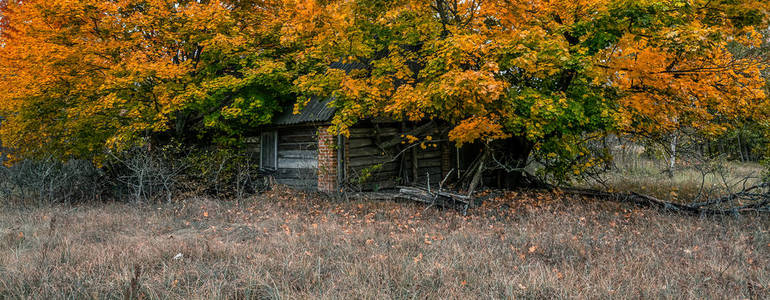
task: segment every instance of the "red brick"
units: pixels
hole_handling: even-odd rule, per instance
[[[327,126],[317,128],[318,130],[318,190],[325,192],[336,192],[338,187],[337,178],[337,150],[335,146],[336,142],[336,136],[329,134]]]

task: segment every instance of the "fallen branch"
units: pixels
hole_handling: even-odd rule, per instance
[[[770,194],[760,194],[763,200],[756,203],[734,207],[726,208],[712,208],[714,205],[741,198],[745,196],[752,196],[753,199],[757,194],[751,194],[750,191],[766,186],[766,182],[746,189],[740,192],[728,195],[709,201],[701,203],[686,204],[676,203],[659,199],[649,195],[641,194],[635,192],[619,193],[614,193],[591,189],[565,188],[559,189],[565,193],[592,197],[606,199],[618,202],[624,202],[646,207],[652,207],[667,211],[672,211],[694,215],[712,215],[743,214],[751,212],[770,212]]]
[[[458,206],[467,207],[472,199],[468,196],[437,190],[439,191],[429,191],[428,189],[419,187],[411,187],[399,186],[399,193],[395,196],[398,198],[414,201],[427,204],[430,206],[436,206],[457,208]]]
[[[697,203],[690,204],[690,206],[695,207],[701,207],[713,205],[731,201],[747,196],[767,196],[763,194],[755,194],[749,193],[755,190],[763,188],[768,187],[768,182],[763,182],[756,185],[746,188],[739,192],[723,196],[719,198],[708,201]]]

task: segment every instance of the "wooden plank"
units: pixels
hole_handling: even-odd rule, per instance
[[[260,136],[254,136],[250,137],[245,137],[242,141],[246,144],[254,144],[259,145],[261,138],[260,140]]]
[[[387,172],[381,172],[376,174],[372,176],[374,181],[388,180],[395,179],[399,177],[397,171],[389,171]]]
[[[353,168],[358,167],[362,167],[369,166],[381,163],[387,163],[391,161],[392,160],[388,157],[372,157],[368,159],[350,159],[349,163],[348,165]]]
[[[317,148],[317,143],[279,143],[278,147],[279,153],[280,151],[295,150],[316,150]]]
[[[355,138],[351,137],[348,141],[348,148],[352,151],[357,148],[370,146],[374,146],[375,148],[373,139],[371,137]]]
[[[243,150],[247,153],[259,154],[261,151],[261,149],[259,148],[246,148]]]
[[[375,131],[376,132],[381,136],[393,135],[394,136],[400,134],[400,130],[398,128],[394,127],[380,127],[379,130],[374,130],[373,128],[373,135]]]
[[[418,176],[416,181],[412,182],[419,185],[425,185],[427,182],[427,178],[425,173],[430,174],[430,181],[431,185],[436,185],[443,179],[441,175],[440,169],[433,168],[431,169],[422,169],[418,171],[420,175]]]
[[[285,150],[283,151],[279,151],[278,154],[279,160],[280,158],[299,159],[317,159],[318,153],[316,150]]]
[[[370,177],[397,177],[398,175],[398,170],[393,168],[390,168],[386,169],[380,169],[376,171],[371,173],[373,175]],[[359,170],[354,171],[356,172],[350,172],[349,174],[351,178],[355,178],[363,173]]]
[[[435,131],[436,124],[432,121],[428,122],[415,128],[408,129],[404,129],[404,132],[398,132],[402,135],[408,135],[406,134],[417,136],[422,136],[426,134],[426,133],[430,133]],[[380,145],[385,148],[391,147],[397,145],[402,142],[403,138],[399,136],[388,140],[382,140]]]
[[[441,168],[439,167],[420,167],[419,169],[418,167],[418,171],[421,175],[419,176],[424,176],[426,172],[431,173],[441,174]]]
[[[355,158],[364,157],[389,157],[389,155],[381,150],[377,148],[373,147],[364,147],[366,148],[350,149],[348,155],[351,159]]]
[[[363,127],[359,128],[349,128],[349,133],[351,138],[356,137],[361,137],[361,136],[365,137],[372,136],[373,134],[373,128],[371,127]]]
[[[278,158],[278,169],[298,169],[313,168],[317,168],[318,164],[317,159],[305,159],[283,158]]]
[[[289,128],[283,129],[278,131],[279,141],[302,141],[309,142],[317,140],[317,132],[315,128]]]
[[[421,150],[423,151],[418,150],[418,154],[417,155],[418,161],[422,159],[424,159],[441,158],[441,150],[431,151]]]
[[[417,160],[417,164],[419,169],[435,167],[438,167],[440,170],[441,164],[441,160],[439,159],[432,159],[428,160]]]
[[[375,128],[371,127],[360,127],[358,128],[350,128],[349,131],[351,137],[356,136],[374,136],[375,132]],[[396,135],[400,133],[398,128],[391,126],[381,126],[378,132],[381,136],[388,135]]]
[[[317,180],[317,169],[313,168],[298,168],[294,169],[278,169],[274,176],[277,178],[288,179],[310,179]]]
[[[394,171],[398,169],[398,164],[396,163],[383,163],[381,167],[380,167],[378,171]],[[351,167],[350,169],[355,172],[361,172],[361,170],[368,168],[374,165],[373,163],[372,165],[368,165],[355,167]]]
[[[301,135],[283,136],[279,135],[279,143],[317,143],[317,137],[309,135]]]

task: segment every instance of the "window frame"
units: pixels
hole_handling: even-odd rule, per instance
[[[259,163],[260,169],[270,171],[276,171],[278,168],[278,135],[276,130],[272,130],[270,131],[265,131],[260,134],[260,161]],[[272,166],[264,166],[264,159],[266,156],[266,138],[272,138],[273,146],[272,153],[274,165]]]

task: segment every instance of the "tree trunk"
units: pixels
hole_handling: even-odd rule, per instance
[[[746,160],[745,156],[744,158],[744,153],[743,149],[741,136],[742,132],[742,130],[738,132],[737,137],[737,146],[741,162],[745,162]]]
[[[675,132],[674,134],[673,132],[670,144],[670,151],[671,151],[670,155],[668,171],[669,177],[673,177],[676,161],[676,154],[677,148],[678,136]]]

